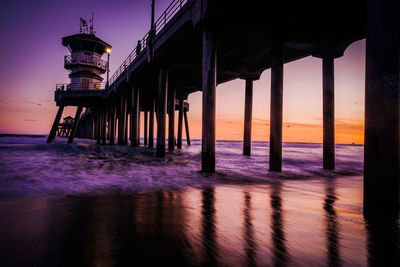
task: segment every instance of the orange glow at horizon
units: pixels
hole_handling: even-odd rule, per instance
[[[295,142],[318,143],[322,143],[323,134],[322,121],[321,119],[321,124],[294,123],[284,122],[282,129],[283,133],[282,137],[284,142]],[[340,144],[364,144],[364,128],[363,121],[354,121],[342,119],[335,119],[335,143]],[[217,118],[216,123],[216,140],[243,140],[243,135],[244,129],[243,124],[243,120],[238,120]],[[269,141],[269,134],[270,128],[268,120],[253,118],[252,127],[252,141]],[[189,131],[192,138],[201,139],[201,130],[202,132],[201,118],[189,118],[190,122]],[[183,132],[183,136],[185,136],[185,132]]]

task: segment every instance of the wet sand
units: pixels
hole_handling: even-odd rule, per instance
[[[164,190],[127,194],[81,195],[57,197],[3,198],[0,203],[0,234],[2,266],[215,266],[362,266],[370,265],[383,266],[397,266],[399,249],[397,228],[367,226],[362,216],[362,177],[317,178],[305,180],[283,181],[267,185],[225,185],[177,190]]]
[[[362,170],[363,146],[336,145],[336,171],[322,170],[322,144],[287,143],[283,144],[283,172],[268,172],[268,142],[253,142],[251,157],[242,157],[242,143],[235,141],[217,141],[216,174],[199,173],[201,162],[201,141],[193,140],[192,145],[169,153],[162,159],[154,158],[154,150],[143,147],[135,148],[128,146],[97,146],[94,141],[78,139],[70,146],[61,137],[52,145],[46,145],[43,137],[33,138],[29,136],[2,136],[0,142],[0,266],[235,266],[399,266],[399,236],[398,225],[368,225],[362,217]]]

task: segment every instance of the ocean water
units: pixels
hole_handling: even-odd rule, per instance
[[[336,171],[322,170],[322,144],[286,143],[283,147],[283,172],[268,172],[268,142],[252,142],[252,157],[241,156],[242,144],[236,141],[218,141],[216,149],[216,174],[201,173],[201,142],[193,139],[192,146],[169,152],[164,159],[154,158],[154,150],[143,147],[135,148],[128,146],[99,146],[90,140],[76,139],[74,144],[68,145],[65,138],[57,138],[53,144],[45,144],[45,137],[1,136],[0,141],[0,265],[7,266],[256,266],[399,266],[399,228],[368,225],[362,217],[362,170],[363,146],[336,145]]]
[[[336,145],[336,171],[323,171],[322,166],[322,144],[302,144],[292,143],[283,145],[283,173],[268,172],[268,142],[253,142],[251,157],[242,156],[242,143],[235,141],[218,141],[216,148],[216,174],[205,174],[198,172],[201,168],[201,142],[193,139],[191,147],[186,146],[172,153],[167,153],[165,159],[154,158],[154,150],[143,147],[136,149],[129,146],[97,146],[93,140],[75,139],[72,145],[66,143],[66,138],[57,138],[53,144],[45,144],[45,137],[2,137],[0,141],[0,169],[2,173],[0,192],[0,197],[99,194],[110,192],[134,193],[145,190],[183,189],[189,186],[197,186],[227,184],[254,184],[274,183],[281,180],[292,180],[313,178],[317,176],[332,177],[355,175],[362,175],[363,146]]]

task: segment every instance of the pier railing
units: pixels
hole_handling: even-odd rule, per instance
[[[155,34],[158,34],[173,17],[189,0],[173,0],[171,3],[156,21],[155,24]],[[126,69],[135,59],[139,53],[143,51],[147,46],[148,39],[151,33],[150,29],[140,41],[140,47],[136,46],[136,47],[128,56],[121,65],[111,77],[109,81],[110,85],[114,83],[116,80]]]
[[[94,56],[86,56],[82,55],[80,56],[76,56],[66,55],[64,58],[64,64],[65,68],[67,68],[73,65],[80,64],[81,64],[98,67],[99,68],[105,71],[106,69],[107,71],[107,61],[93,57]]]
[[[56,84],[56,91],[61,91],[80,90],[94,90],[105,89],[106,87],[106,83],[101,82],[97,82],[93,83],[94,82],[90,83],[66,83]]]

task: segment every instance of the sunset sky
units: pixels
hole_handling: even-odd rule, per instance
[[[150,28],[150,0],[116,0],[112,1],[96,0],[47,1],[43,0],[32,1],[6,0],[0,12],[1,49],[0,72],[1,77],[0,94],[0,133],[37,134],[48,134],[57,109],[53,97],[56,83],[68,82],[68,72],[63,67],[64,56],[68,54],[68,50],[61,45],[61,37],[79,32],[79,17],[90,18],[91,11],[96,15],[94,20],[96,35],[113,46],[110,64],[112,74]],[[322,64],[321,59],[309,57],[284,66],[284,115],[283,141],[294,142],[322,142]],[[361,40],[351,45],[346,51],[344,56],[335,60],[335,127],[336,143],[363,143],[365,58],[365,41]],[[244,80],[237,80],[217,86],[217,139],[241,140],[243,135]],[[266,70],[258,81],[254,81],[253,124],[253,140],[269,141],[270,72]],[[201,91],[189,96],[190,109],[189,116],[191,138],[201,138]],[[157,18],[172,0],[156,0],[156,16]],[[76,108],[70,106],[64,110],[64,116],[73,115]]]

